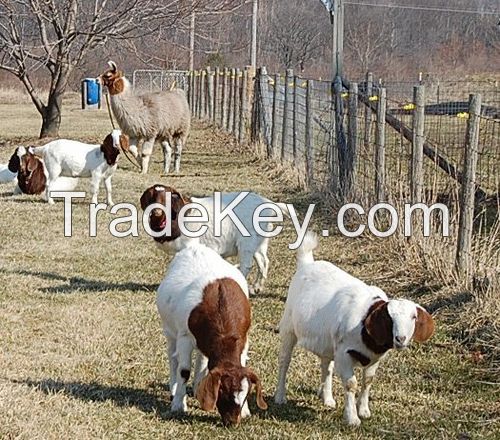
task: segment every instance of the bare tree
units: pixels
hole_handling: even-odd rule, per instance
[[[315,18],[305,10],[300,15],[296,13],[297,9],[291,6],[283,10],[272,19],[266,35],[267,43],[266,47],[267,51],[277,57],[282,65],[288,69],[298,67],[302,73],[306,64],[317,56],[320,48],[325,44],[320,37],[322,32],[316,27],[310,23]]]
[[[42,118],[40,137],[54,137],[58,135],[61,118],[62,98],[67,86],[69,76],[74,69],[79,66],[89,52],[112,41],[119,42],[158,32],[162,27],[171,26],[174,22],[190,13],[193,6],[197,6],[198,2],[175,0],[131,0],[126,2],[117,0],[0,0],[0,68],[13,74],[22,82]],[[51,80],[46,100],[42,97],[42,91],[34,85],[33,77],[43,71]]]

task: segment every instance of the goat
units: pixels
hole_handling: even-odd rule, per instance
[[[391,348],[402,349],[408,347],[412,339],[421,342],[428,340],[434,332],[434,323],[430,314],[417,304],[405,299],[389,299],[381,289],[366,284],[327,261],[314,261],[313,252],[317,245],[317,237],[308,232],[298,252],[297,269],[290,285],[283,315],[279,326],[281,342],[277,388],[274,401],[279,404],[286,402],[286,376],[294,346],[298,344],[321,358],[321,384],[319,392],[325,405],[335,407],[336,403],[332,395],[332,375],[334,366],[341,379],[345,392],[344,419],[348,425],[355,426],[360,425],[360,418],[369,418],[371,414],[368,403],[370,387],[380,362]],[[355,395],[357,384],[354,367],[363,367],[363,382],[356,409]]]
[[[53,141],[41,147],[31,147],[30,151],[43,157],[47,172],[46,199],[51,204],[55,203],[50,196],[54,183],[59,176],[74,177],[91,177],[92,203],[97,204],[100,182],[104,180],[108,204],[113,206],[111,180],[113,175],[117,168],[117,159],[120,152],[120,147],[127,151],[129,146],[127,136],[123,135],[120,130],[114,130],[111,134],[107,135],[101,145],[92,145],[65,139]]]
[[[110,68],[98,78],[108,88],[112,110],[122,131],[130,137],[131,151],[137,158],[138,154],[137,145],[142,141],[141,162],[143,175],[147,173],[155,141],[158,140],[162,145],[164,157],[164,173],[167,174],[170,170],[172,147],[175,147],[174,162],[174,172],[179,173],[182,150],[189,134],[191,121],[190,111],[185,92],[181,89],[138,95],[134,93],[128,80],[113,61],[108,61]]]
[[[158,246],[165,251],[175,251],[180,244],[182,246],[183,237],[178,226],[177,215],[183,206],[191,202],[200,204],[206,208],[209,214],[208,230],[201,238],[201,242],[214,250],[224,258],[238,255],[239,261],[239,267],[244,276],[247,277],[252,267],[252,259],[255,259],[259,271],[254,284],[251,289],[253,293],[260,292],[268,275],[269,261],[267,254],[269,239],[258,234],[252,223],[252,216],[256,208],[263,203],[273,203],[269,200],[255,193],[250,193],[232,210],[250,233],[250,237],[244,237],[228,216],[222,220],[220,237],[214,236],[214,224],[210,214],[214,212],[214,197],[190,198],[186,197],[172,187],[157,184],[146,189],[140,199],[141,206],[144,211],[152,203],[166,204],[166,193],[171,193],[172,227],[170,236],[165,235],[154,239]],[[165,212],[161,209],[152,209],[149,218],[149,223],[152,230],[158,233],[164,229],[166,222]],[[222,193],[221,209],[225,209],[240,193]],[[283,214],[288,215],[286,205],[282,203],[274,203],[281,210]],[[270,222],[263,222],[259,225],[267,232],[271,226]],[[273,210],[266,209],[261,212],[263,216],[273,216]],[[192,223],[192,228],[196,229],[203,223]]]
[[[238,269],[223,259],[213,250],[200,243],[198,239],[186,239],[182,249],[175,255],[157,292],[157,306],[168,343],[168,354],[170,370],[170,390],[173,397],[170,409],[174,412],[187,412],[186,385],[190,375],[192,353],[195,348],[198,352],[194,381],[195,393],[203,410],[214,411],[216,406],[225,425],[239,424],[240,418],[250,415],[247,401],[252,385],[256,385],[257,403],[262,410],[268,408],[262,396],[262,388],[260,380],[252,370],[246,367],[248,344],[247,334],[250,326],[251,314],[246,280]]]
[[[17,184],[13,194],[16,195],[22,193],[33,195],[40,194],[46,190],[46,186],[47,172],[42,159],[34,155],[31,150],[33,147],[27,149],[23,146],[19,146],[15,151],[11,157],[9,163],[9,168],[11,172],[15,173]],[[60,177],[53,182],[52,191],[69,191],[73,190],[78,182],[78,178]]]
[[[8,164],[0,164],[0,184],[13,182],[16,183],[17,181],[17,166],[19,159],[17,152],[17,148],[11,157]]]

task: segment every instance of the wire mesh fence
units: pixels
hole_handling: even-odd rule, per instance
[[[331,82],[297,77],[291,72],[269,75],[264,67],[255,75],[248,69],[210,69],[189,73],[189,100],[194,116],[203,119],[209,119],[238,138],[240,142],[250,142],[264,152],[267,157],[291,168],[300,176],[305,187],[320,192],[334,202],[355,202],[368,207],[380,202],[411,203],[445,203],[458,217],[459,231],[456,237],[457,264],[468,265],[472,248],[471,236],[477,223],[484,225],[498,220],[500,167],[500,95],[497,83],[478,83],[478,87],[485,95],[482,102],[479,93],[472,98],[467,94],[473,90],[473,83],[454,83],[422,84],[374,82],[370,74],[365,81],[335,88]],[[464,265],[461,270],[470,271]]]
[[[135,70],[133,73],[132,81],[133,88],[136,93],[146,93],[169,90],[174,87],[181,88],[187,91],[188,83],[188,78],[187,71],[169,70]]]

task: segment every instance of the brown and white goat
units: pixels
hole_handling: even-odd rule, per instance
[[[11,157],[9,163],[9,170],[17,174],[17,186],[13,194],[23,193],[30,195],[36,195],[46,192],[47,173],[43,161],[32,152],[32,146],[27,149],[23,146],[19,146],[15,151]],[[54,182],[54,191],[70,191],[74,189],[78,181],[76,178],[60,177]]]
[[[408,347],[412,340],[420,342],[428,340],[434,332],[433,317],[421,306],[405,299],[389,299],[381,289],[366,284],[327,261],[315,261],[312,254],[318,242],[314,234],[307,233],[301,246],[298,250],[297,263],[298,268],[291,282],[280,326],[281,347],[279,359],[279,371],[275,402],[279,404],[286,402],[286,376],[294,346],[298,344],[321,358],[321,384],[319,392],[325,405],[334,407],[336,404],[332,394],[332,375],[334,367],[342,381],[345,393],[344,419],[348,425],[355,426],[360,424],[360,418],[369,418],[371,414],[369,407],[369,393],[372,382],[380,362],[391,348],[403,349]],[[354,371],[355,367],[363,368],[363,382],[359,397],[356,403],[357,380]]]
[[[225,425],[237,425],[241,418],[250,415],[247,399],[254,384],[256,389],[257,405],[262,409],[268,408],[262,396],[261,382],[255,373],[246,366],[248,347],[248,335],[251,319],[251,314],[246,280],[238,269],[223,259],[214,251],[203,245],[196,238],[185,242],[185,247],[176,254],[170,265],[166,275],[159,287],[157,295],[157,306],[168,343],[168,354],[170,369],[170,390],[173,397],[171,407],[172,412],[185,412],[187,408],[186,384],[190,376],[192,351],[197,349],[197,358],[194,381],[196,395],[203,409],[209,411],[217,409]]]

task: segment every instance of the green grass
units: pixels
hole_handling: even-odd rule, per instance
[[[381,242],[366,237],[354,240],[334,236],[322,239],[317,257],[328,259],[370,283],[379,285],[391,295],[408,297],[436,311],[437,333],[430,342],[404,352],[392,353],[379,371],[372,393],[372,418],[357,429],[344,428],[342,420],[343,395],[337,378],[333,390],[340,407],[335,410],[323,408],[315,392],[319,384],[319,363],[313,355],[296,349],[290,370],[288,404],[282,407],[274,406],[271,397],[275,389],[279,337],[274,331],[283,309],[287,288],[295,266],[295,255],[286,246],[295,238],[289,223],[284,234],[273,240],[270,248],[271,274],[264,292],[252,299],[253,319],[251,334],[250,365],[261,376],[269,405],[267,413],[257,409],[252,399],[253,416],[236,429],[223,428],[217,415],[202,412],[193,398],[189,399],[189,413],[181,418],[169,415],[168,371],[164,340],[155,306],[155,291],[166,270],[169,258],[158,250],[141,229],[139,238],[114,239],[105,228],[113,216],[109,213],[101,213],[97,238],[88,238],[88,200],[77,203],[74,209],[73,238],[63,237],[63,205],[48,206],[40,197],[10,196],[6,185],[0,191],[0,438],[42,439],[131,438],[234,438],[238,439],[327,438],[361,439],[392,438],[498,438],[500,414],[498,390],[482,364],[473,362],[473,356],[452,337],[456,316],[437,286],[423,284],[419,276],[396,264]],[[297,188],[296,183],[271,165],[257,159],[226,136],[196,123],[184,156],[181,176],[160,177],[160,153],[157,147],[151,173],[142,177],[123,157],[113,183],[115,203],[126,201],[137,202],[145,187],[160,181],[192,194],[207,194],[214,190],[254,190],[274,200],[290,202],[303,209],[312,199]],[[0,138],[13,142],[9,148],[0,148],[0,162],[5,163],[17,142],[35,142],[40,120],[29,103],[0,105]],[[106,111],[79,111],[75,100],[66,106],[60,135],[83,140],[99,140],[110,129]],[[334,224],[325,207],[314,219],[318,230]],[[83,179],[79,188],[86,190],[88,182]]]

